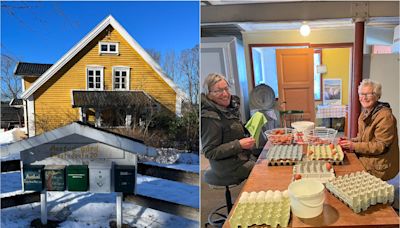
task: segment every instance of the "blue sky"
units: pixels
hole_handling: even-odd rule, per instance
[[[19,61],[42,63],[54,63],[60,58],[106,17],[111,14],[143,48],[157,50],[163,54],[172,49],[177,53],[184,49],[192,48],[199,43],[199,3],[193,1],[185,2],[181,1],[175,2],[156,2],[152,1],[146,2],[64,2],[52,1],[50,2],[2,2],[1,13],[1,52],[11,56]]]

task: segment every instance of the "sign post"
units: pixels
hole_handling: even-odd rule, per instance
[[[48,224],[47,223],[47,192],[48,191],[45,190],[41,191],[40,197],[41,201],[41,223],[44,225]]]
[[[122,226],[123,217],[122,214],[122,192],[117,192],[116,207],[116,212],[117,228],[121,228]]]

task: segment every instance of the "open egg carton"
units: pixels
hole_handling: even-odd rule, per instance
[[[344,153],[340,145],[329,144],[325,144],[323,145],[308,145],[307,149],[307,153],[306,156],[307,160],[323,160],[328,161],[336,165],[341,164],[343,164],[344,157]]]
[[[318,161],[314,160],[312,161],[303,161],[297,164],[293,167],[293,180],[304,179],[310,179],[319,181],[323,183],[325,183],[329,181],[334,179],[335,177],[333,166],[328,162],[324,161]]]
[[[290,201],[287,190],[282,192],[277,190],[275,191],[269,190],[266,192],[263,191],[259,192],[244,192],[242,193],[237,206],[232,214],[232,217],[229,219],[231,227],[246,227],[256,225],[268,225],[274,228],[278,226],[283,227],[287,227],[289,222],[290,214]]]
[[[303,154],[303,147],[300,145],[275,145],[269,149],[267,155],[268,165],[293,165],[297,163],[299,161],[301,161]]]
[[[394,186],[364,171],[359,172],[343,175],[345,176],[340,176],[333,180],[326,183],[326,188],[334,195],[350,207],[355,213],[359,213],[366,210],[370,205],[374,205],[378,203],[384,203],[382,204],[391,203],[394,201]]]

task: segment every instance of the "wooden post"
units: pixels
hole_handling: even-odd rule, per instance
[[[45,190],[44,189],[41,193],[40,197],[41,201],[41,221],[42,225],[46,225],[47,223],[47,191]]]
[[[355,39],[353,59],[353,78],[351,86],[351,92],[350,115],[350,133],[349,137],[356,137],[358,130],[358,116],[360,115],[361,109],[358,97],[358,87],[360,83],[362,78],[363,60],[363,56],[364,34],[364,19],[355,19]]]
[[[124,195],[120,192],[117,192],[116,205],[116,216],[117,216],[116,220],[117,224],[117,228],[121,228],[122,226],[123,219],[122,212],[122,195]]]

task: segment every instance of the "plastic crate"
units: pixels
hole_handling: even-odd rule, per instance
[[[306,141],[309,144],[316,145],[329,144],[334,143],[335,138],[337,133],[337,130],[331,128],[319,127],[314,129],[305,131],[304,134]]]

